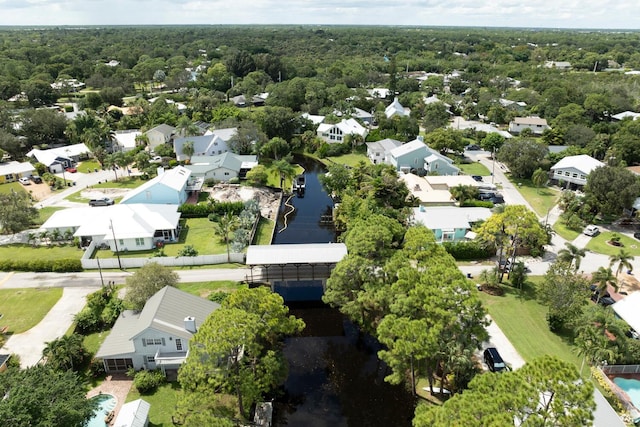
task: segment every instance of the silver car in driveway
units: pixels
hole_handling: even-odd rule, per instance
[[[587,235],[592,237],[598,235],[600,231],[598,227],[594,225],[589,225],[583,230],[583,234]]]

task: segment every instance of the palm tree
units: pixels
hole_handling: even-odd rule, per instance
[[[598,267],[600,268],[593,274],[592,278],[597,284],[598,297],[596,302],[599,302],[600,298],[604,295],[607,290],[609,285],[613,287],[616,292],[618,291],[618,284],[616,278],[613,274],[611,268]]]
[[[532,176],[532,181],[537,190],[538,194],[540,192],[540,188],[544,187],[548,180],[548,176],[547,172],[546,172],[540,168],[536,169],[538,170],[535,170]]]
[[[475,187],[467,185],[459,185],[450,189],[451,194],[452,198],[459,202],[460,205],[463,205],[466,200],[472,200],[476,198],[478,194],[478,189]]]
[[[193,123],[189,117],[185,116],[181,116],[178,120],[176,124],[176,134],[181,137],[195,136],[200,134],[200,128]]]
[[[36,239],[36,234],[32,232],[29,232],[27,235],[27,243],[30,244],[35,247]]]
[[[275,170],[280,176],[280,186],[284,191],[284,184],[287,179],[292,179],[296,174],[296,168],[286,159],[282,159],[275,161],[272,165]]]
[[[633,266],[630,262],[635,259],[632,255],[623,249],[621,249],[619,253],[615,255],[610,256],[610,267],[617,263],[618,265],[616,271],[616,278],[618,277],[619,273],[625,269],[629,271],[633,271]]]
[[[230,262],[230,240],[229,234],[234,231],[237,226],[238,222],[238,218],[234,216],[230,213],[226,213],[225,215],[220,217],[215,224],[216,234],[220,235],[222,239],[226,245],[227,251],[227,262]]]
[[[571,266],[572,264],[575,272],[579,269],[582,258],[586,255],[585,249],[581,249],[574,245],[569,242],[565,242],[566,249],[561,249],[558,253],[558,261],[565,262]]]
[[[189,162],[191,158],[195,151],[194,146],[194,142],[192,141],[185,141],[182,147],[182,154],[186,156],[187,156]]]

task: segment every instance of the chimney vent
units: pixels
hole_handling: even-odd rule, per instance
[[[196,333],[197,329],[196,328],[196,324],[195,317],[193,316],[188,316],[184,318],[185,330],[186,330],[192,333]]]

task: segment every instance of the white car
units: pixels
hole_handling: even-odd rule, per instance
[[[18,180],[21,184],[26,185],[30,185],[31,183],[30,179],[27,177],[22,177]]]
[[[596,236],[600,231],[598,227],[594,225],[589,225],[584,229],[583,234],[584,234],[588,236]]]

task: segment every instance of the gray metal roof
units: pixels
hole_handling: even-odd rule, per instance
[[[314,243],[312,244],[293,244],[271,245],[257,245],[249,246],[247,251],[246,262],[247,265],[271,265],[294,264],[319,264],[336,263],[343,259],[347,254],[347,249],[345,244],[341,243]]]
[[[137,400],[126,403],[122,406],[114,423],[113,422],[113,427],[147,427],[151,404],[142,399],[137,399]]]
[[[128,310],[121,313],[114,326],[97,353],[95,357],[112,357],[132,353],[136,350],[132,340],[148,329],[152,329],[189,340],[193,334],[185,329],[184,321],[185,317],[191,316],[195,317],[196,328],[199,328],[209,315],[209,314],[221,306],[216,303],[185,292],[173,287],[167,286],[160,290],[150,298],[140,313]]]

